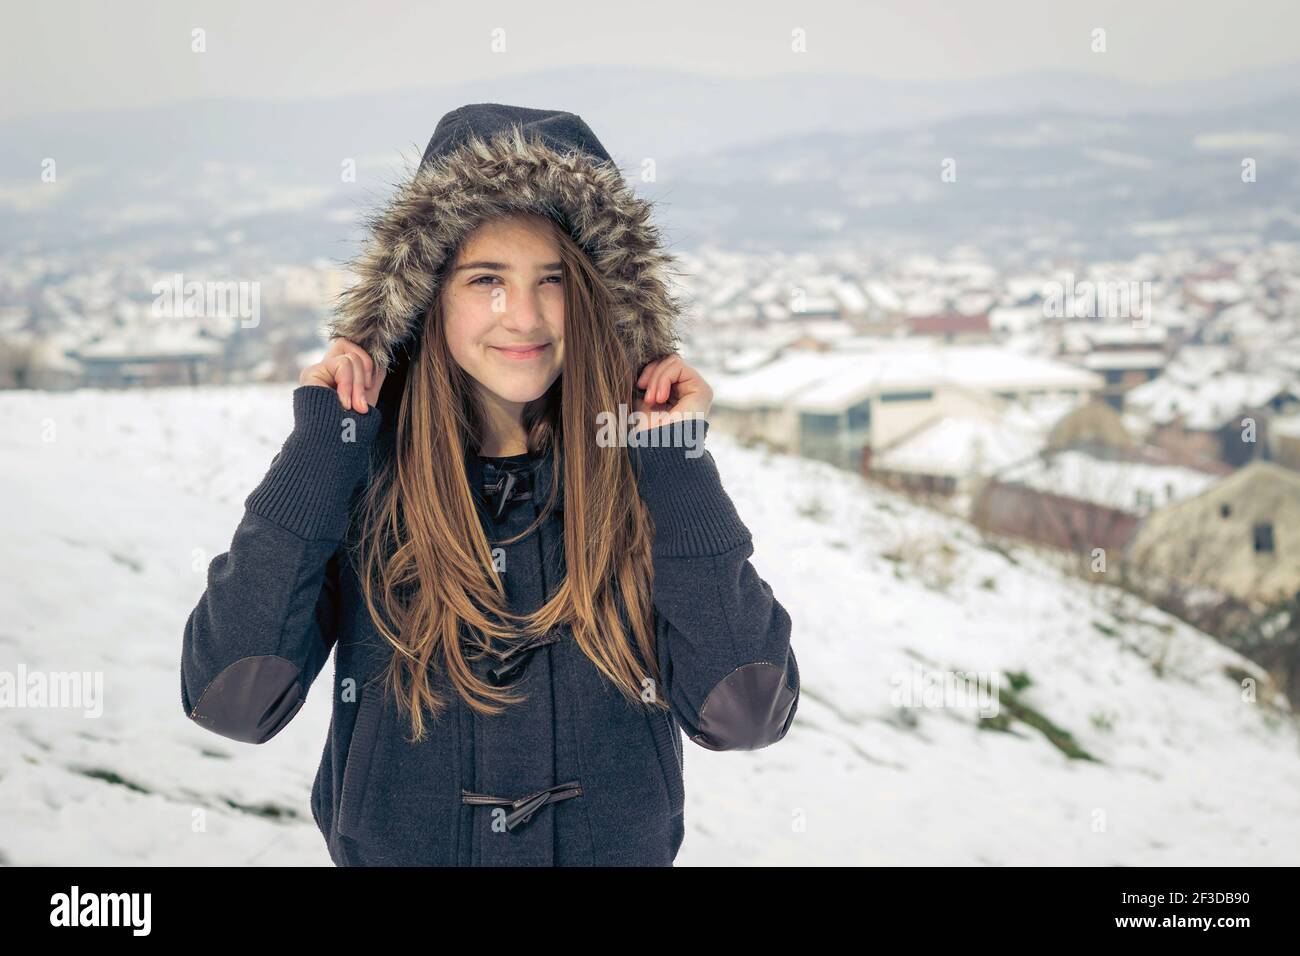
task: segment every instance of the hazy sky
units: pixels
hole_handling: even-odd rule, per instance
[[[403,3],[373,0],[297,2],[175,2],[171,0],[44,0],[22,3],[5,2],[0,50],[0,118],[87,108],[141,106],[202,96],[232,95],[284,99],[428,86],[584,63],[655,66],[734,75],[804,72],[862,72],[884,77],[945,79],[1043,69],[1075,70],[1152,83],[1209,78],[1253,67],[1269,67],[1300,60],[1300,4],[1292,0],[869,0],[797,0],[594,2]],[[791,31],[806,30],[807,53],[791,53]],[[1107,52],[1091,52],[1091,30],[1105,28]],[[206,30],[206,53],[191,52],[191,30]],[[504,30],[506,51],[492,53],[493,30]]]

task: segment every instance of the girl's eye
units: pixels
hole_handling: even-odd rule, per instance
[[[489,275],[484,275],[471,280],[470,284],[490,284],[492,280],[498,279],[500,277]],[[553,275],[547,277],[547,281],[554,280],[554,284],[562,284],[563,280],[562,275]],[[483,280],[489,280],[486,282]]]

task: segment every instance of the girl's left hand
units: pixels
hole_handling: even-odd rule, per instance
[[[636,383],[639,388],[644,388],[644,396],[636,397],[634,411],[642,413],[642,421],[633,429],[634,433],[674,421],[692,418],[707,418],[713,399],[713,390],[696,370],[685,364],[679,354],[674,354],[652,362],[644,367]]]

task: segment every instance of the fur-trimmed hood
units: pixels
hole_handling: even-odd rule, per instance
[[[635,196],[612,159],[583,120],[573,113],[487,103],[466,105],[445,115],[439,122],[416,171],[383,208],[365,218],[370,234],[364,250],[348,264],[357,281],[340,295],[327,331],[356,342],[399,379],[426,309],[435,293],[437,269],[478,225],[505,212],[533,211],[562,224],[604,277],[615,297],[610,320],[635,368],[678,350],[680,305],[669,290],[668,275],[675,260],[663,248],[650,203]]]

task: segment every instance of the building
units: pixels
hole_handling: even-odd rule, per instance
[[[1083,367],[1102,376],[1106,382],[1102,395],[1103,400],[1117,410],[1123,409],[1125,396],[1129,391],[1158,377],[1166,364],[1167,358],[1163,352],[1154,350],[1105,349],[1085,355],[1081,363]]]
[[[905,323],[908,333],[913,336],[927,336],[936,338],[948,344],[964,344],[990,341],[992,337],[989,313],[967,314],[952,311],[925,315],[916,315],[907,317]]]
[[[1046,444],[1049,450],[1058,451],[1074,448],[1094,449],[1101,448],[1125,449],[1134,447],[1135,443],[1118,412],[1110,405],[1096,398],[1080,405],[1059,419],[1048,434]]]
[[[208,378],[210,369],[218,366],[225,351],[224,342],[203,334],[181,330],[150,330],[124,333],[85,344],[68,353],[82,366],[85,386],[114,388],[148,385],[198,384]]]
[[[1143,518],[1159,508],[1200,493],[1221,479],[1222,475],[1161,461],[1159,452],[1110,450],[1103,456],[1080,448],[1047,453],[1001,472],[983,486],[972,504],[971,521],[986,531],[1073,552],[1089,553],[1099,548],[1109,553],[1121,552],[1128,545]]]
[[[1293,597],[1300,589],[1300,474],[1272,462],[1254,461],[1198,495],[1150,513],[1133,539],[1125,563],[1134,574],[1146,576],[1153,587],[1163,582],[1191,589],[1209,588],[1245,600]]]
[[[869,477],[898,490],[919,495],[950,496],[973,493],[983,478],[1037,455],[1044,444],[1041,432],[1010,424],[998,417],[968,418],[942,416],[926,422],[879,451],[870,453],[864,469]]]
[[[792,353],[743,375],[723,376],[714,382],[714,425],[747,440],[762,441],[774,447],[858,470],[867,449],[882,449],[931,420],[943,417],[978,418],[1007,403],[1053,397],[1081,401],[1102,388],[1101,379],[1083,369],[993,346],[945,346],[935,343],[905,341],[856,350],[837,350],[826,353]]]
[[[1270,439],[1272,443],[1270,457],[1279,464],[1300,472],[1300,415],[1293,415],[1288,417],[1276,419],[1270,424]]]
[[[1162,378],[1134,389],[1126,397],[1126,407],[1151,424],[1148,440],[1189,460],[1199,458],[1223,462],[1238,467],[1262,455],[1261,450],[1269,446],[1268,431],[1270,421],[1300,411],[1300,396],[1281,380],[1238,372],[1224,372],[1194,384]]]

